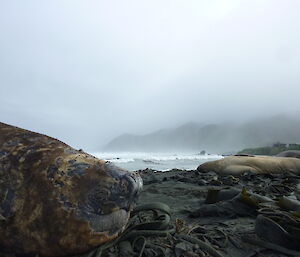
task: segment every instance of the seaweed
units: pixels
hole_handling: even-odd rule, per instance
[[[171,211],[168,205],[158,202],[137,206],[132,213],[132,215],[128,225],[124,232],[115,239],[100,246],[87,253],[75,256],[78,257],[90,257],[113,256],[149,256],[177,256],[178,252],[183,252],[191,248],[191,245],[197,245],[200,251],[206,252],[214,257],[224,257],[209,242],[205,242],[196,237],[189,235],[185,229],[178,230],[178,219],[173,225],[171,222]],[[150,237],[161,238],[160,241],[153,241],[146,239]],[[180,248],[180,244],[185,246]],[[184,226],[183,222],[180,226]],[[108,254],[112,252],[112,256]]]

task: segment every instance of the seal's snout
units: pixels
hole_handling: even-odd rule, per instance
[[[135,203],[137,201],[138,197],[142,190],[143,184],[142,179],[138,174],[130,172],[128,172],[125,176],[124,174],[124,179],[127,181],[128,185],[128,198],[129,202]]]
[[[98,181],[94,181],[94,185],[89,191],[87,195],[85,205],[83,209],[86,212],[103,215],[108,214],[121,209],[127,212],[130,212],[137,201],[140,194],[142,190],[143,184],[142,179],[137,173],[128,171],[120,168],[109,163],[105,167],[105,175],[100,177]]]
[[[116,191],[114,194],[118,199],[116,201],[120,207],[126,209],[130,209],[135,202],[137,201],[138,197],[142,190],[143,184],[142,178],[140,176],[137,172],[134,172],[123,169],[116,166],[109,162],[105,163],[105,168],[107,175],[112,177],[118,181],[118,185],[115,185]]]
[[[200,165],[197,167],[197,171],[200,173],[206,173],[207,171],[202,163],[201,165]]]

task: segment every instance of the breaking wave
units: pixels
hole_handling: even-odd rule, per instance
[[[222,156],[214,154],[200,154],[194,153],[188,154],[184,153],[157,153],[135,152],[97,152],[91,154],[101,159],[112,162],[119,166],[127,169],[132,170],[144,169],[149,168],[162,171],[163,170],[167,170],[175,168],[180,169],[186,169],[190,170],[192,169],[196,169],[198,165],[202,163],[207,161],[216,160],[222,158]]]

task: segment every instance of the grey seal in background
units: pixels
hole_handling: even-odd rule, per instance
[[[276,155],[278,157],[288,157],[299,158],[300,160],[300,150],[286,150],[288,151],[284,151]]]
[[[198,166],[197,170],[200,172],[206,172],[213,171],[221,175],[240,175],[246,172],[255,173],[281,173],[290,172],[294,174],[300,175],[300,159],[294,158],[277,157],[267,156],[229,156],[219,160],[206,162]]]

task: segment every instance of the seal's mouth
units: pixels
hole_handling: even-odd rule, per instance
[[[94,214],[92,213],[87,216],[90,226],[96,233],[99,232],[107,232],[109,236],[123,231],[129,219],[130,213],[130,212],[123,209],[119,209],[117,210],[113,210],[111,213],[107,214]]]

